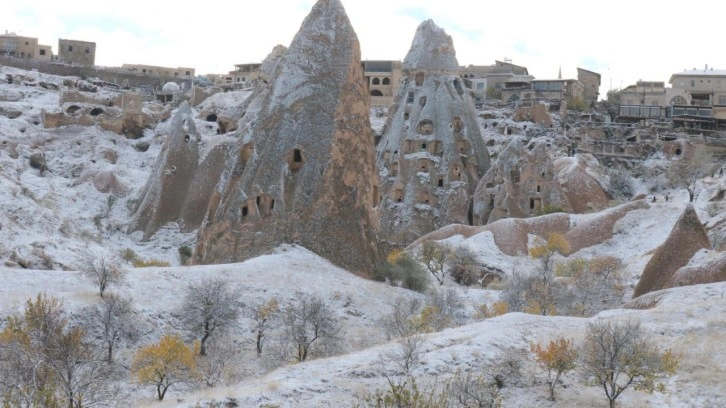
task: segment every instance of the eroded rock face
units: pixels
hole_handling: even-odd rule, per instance
[[[297,243],[354,272],[365,274],[370,272],[377,259],[376,239],[377,225],[376,210],[378,191],[367,94],[360,59],[360,50],[357,37],[339,0],[320,0],[315,5],[269,80],[270,87],[253,122],[247,125],[239,141],[233,162],[229,164],[211,198],[206,219],[200,230],[195,255],[196,263],[219,263],[239,261],[267,252],[282,243]]]
[[[221,133],[225,133],[244,129],[247,124],[253,121],[256,117],[262,106],[270,89],[270,80],[275,74],[282,58],[287,50],[287,48],[281,45],[277,45],[261,64],[259,81],[257,81],[254,93],[242,103],[237,106],[227,109],[218,116],[217,123]]]
[[[515,138],[499,155],[498,159],[480,181],[474,194],[473,219],[475,225],[484,225],[505,218],[524,218],[538,214],[547,205],[560,207],[568,212],[580,213],[607,208],[610,198],[596,177],[598,164],[596,160],[589,155],[578,155],[574,157],[551,158],[548,153],[546,142],[528,141],[522,138]]]
[[[666,241],[658,247],[644,269],[640,279],[634,291],[633,297],[635,298],[644,294],[669,287],[671,280],[680,268],[686,266],[695,253],[702,249],[711,249],[711,245],[705,229],[692,205],[688,204],[683,214],[679,217]],[[676,281],[683,279],[683,273],[676,277]]]
[[[403,62],[404,79],[394,103],[383,134],[376,150],[376,157],[381,179],[381,234],[384,240],[397,244],[407,244],[424,234],[452,223],[469,224],[471,196],[479,179],[489,167],[489,155],[478,127],[473,101],[463,87],[463,81],[458,75],[458,66],[452,39],[429,19],[418,27],[411,49]]]
[[[145,239],[154,234],[159,228],[165,224],[179,219],[187,198],[187,192],[195,174],[199,157],[198,141],[199,137],[195,127],[191,109],[185,101],[172,119],[171,132],[160,153],[154,168],[141,194],[133,211],[134,215],[128,228],[128,232],[143,231]]]

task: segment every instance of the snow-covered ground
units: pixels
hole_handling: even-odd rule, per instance
[[[165,402],[156,403],[152,387],[125,384],[126,398],[121,406],[195,407],[197,403],[234,398],[241,407],[274,406],[287,407],[354,406],[359,396],[387,386],[380,359],[399,345],[386,339],[379,320],[391,312],[395,298],[424,296],[406,290],[356,277],[303,248],[283,245],[274,252],[239,264],[186,267],[180,265],[178,248],[195,244],[195,233],[182,234],[174,224],[162,229],[149,241],[142,241],[140,235],[124,233],[133,203],[145,183],[163,143],[167,124],[163,122],[136,141],[93,127],[42,128],[41,110],[58,110],[59,92],[21,83],[5,84],[6,73],[60,85],[63,78],[0,67],[0,110],[21,112],[13,118],[0,114],[0,281],[0,317],[21,312],[26,300],[42,292],[63,299],[65,309],[73,314],[98,302],[97,289],[76,271],[86,250],[109,255],[129,249],[141,258],[170,262],[171,267],[128,269],[127,281],[113,291],[132,297],[145,332],[138,345],[154,343],[164,334],[180,332],[178,307],[188,283],[220,276],[232,282],[245,306],[275,297],[283,303],[301,293],[317,295],[332,304],[346,331],[345,354],[269,370],[256,356],[250,317],[241,317],[233,334],[242,351],[240,379],[231,385],[194,391],[171,387]],[[726,282],[667,290],[658,297],[658,303],[646,310],[609,310],[591,319],[564,317],[545,317],[513,313],[479,322],[474,310],[499,299],[498,291],[457,287],[464,302],[462,326],[427,335],[421,362],[412,372],[423,384],[439,383],[458,369],[485,373],[491,363],[514,350],[524,356],[524,383],[503,389],[504,407],[608,406],[601,388],[586,385],[577,374],[566,375],[556,403],[548,400],[545,376],[529,358],[529,344],[563,336],[581,341],[588,323],[594,319],[638,318],[661,347],[670,347],[681,356],[681,369],[667,381],[668,393],[647,394],[628,390],[617,400],[621,407],[726,407]],[[664,241],[689,200],[686,191],[659,190],[659,197],[668,191],[674,200],[649,203],[649,209],[632,211],[616,223],[613,238],[570,255],[576,257],[613,255],[622,261],[628,286],[626,302],[653,250]],[[450,244],[469,246],[483,262],[506,272],[533,264],[531,258],[506,256],[498,249],[490,232],[484,232],[465,239],[461,235],[448,238]],[[522,122],[511,121],[503,110],[493,110],[480,119],[483,134],[494,156],[507,142],[502,126],[524,130]],[[707,178],[695,207],[704,225],[722,221],[723,209],[707,198],[722,187],[722,180]],[[117,178],[123,194],[102,193],[90,182],[78,182],[86,172],[110,172]],[[200,118],[198,125],[206,149],[222,140],[215,128]],[[214,96],[203,108],[219,108],[244,99],[244,94]],[[30,166],[30,156],[42,152],[49,168],[43,173]],[[371,110],[373,129],[379,132],[385,123],[385,110]],[[647,179],[636,182],[637,192],[650,191]],[[572,216],[576,223],[585,222],[597,213]],[[702,251],[692,262],[701,262],[713,255]],[[143,141],[151,146],[145,151],[135,148]]]

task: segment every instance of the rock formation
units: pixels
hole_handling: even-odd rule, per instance
[[[686,266],[695,253],[702,249],[712,249],[707,234],[692,205],[688,204],[683,214],[679,217],[667,239],[657,249],[645,267],[638,283],[634,291],[634,298],[644,294],[666,288],[676,272],[680,268]]]
[[[378,180],[375,170],[373,138],[369,120],[368,98],[361,65],[359,43],[340,0],[319,0],[305,20],[269,81],[270,87],[253,122],[248,123],[237,145],[238,154],[228,166],[211,198],[206,218],[200,230],[195,255],[196,263],[218,263],[239,261],[267,252],[283,242],[299,244],[343,267],[361,274],[369,273],[378,258],[376,249]]]
[[[548,153],[547,144],[543,141],[528,141],[518,136],[499,154],[498,159],[480,181],[474,194],[473,217],[474,225],[484,225],[505,218],[525,218],[539,213],[547,206],[560,206],[564,211],[578,213],[607,208],[610,199],[609,196],[593,174],[598,162],[592,156],[580,154],[574,157],[561,157],[553,160]]]
[[[260,110],[270,88],[270,81],[276,71],[279,64],[287,49],[287,48],[281,45],[277,45],[262,63],[260,69],[260,78],[257,80],[255,89],[252,95],[239,105],[227,109],[218,115],[217,123],[222,134],[244,128],[246,124],[252,121]]]
[[[382,238],[392,243],[407,244],[424,234],[452,223],[470,224],[471,196],[479,179],[489,167],[489,155],[478,126],[473,102],[458,74],[459,67],[451,37],[429,19],[418,27],[411,47],[402,65],[404,78],[393,104],[381,139],[376,150],[377,162],[382,182],[381,231]]]
[[[185,101],[172,118],[171,131],[160,153],[154,168],[133,211],[134,215],[128,228],[128,232],[143,231],[145,239],[154,234],[160,227],[169,222],[176,221],[180,218],[187,199],[187,192],[197,169],[197,163],[199,158],[198,135],[189,105]]]
[[[695,266],[686,266],[679,269],[673,274],[666,287],[676,287],[712,283],[726,281],[726,253],[722,252],[712,259]]]
[[[442,240],[458,235],[468,238],[483,232],[491,232],[498,249],[503,253],[510,256],[527,255],[531,236],[535,235],[545,239],[552,233],[564,234],[571,247],[571,254],[582,249],[601,244],[613,237],[613,231],[616,223],[631,211],[648,209],[649,205],[643,200],[630,202],[603,212],[584,221],[574,222],[572,214],[558,213],[524,219],[510,218],[504,219],[482,226],[452,225],[440,229],[423,236],[408,247],[413,248],[425,240]]]

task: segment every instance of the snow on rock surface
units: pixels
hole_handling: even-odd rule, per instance
[[[478,181],[490,165],[489,153],[485,145],[477,122],[473,100],[463,88],[463,79],[455,72],[446,71],[452,66],[458,66],[451,37],[429,20],[419,26],[406,60],[409,64],[394,103],[390,108],[385,130],[376,148],[376,158],[381,180],[381,235],[386,241],[406,245],[422,235],[452,223],[468,223],[471,198]]]
[[[377,259],[376,238],[378,225],[374,215],[378,185],[375,170],[367,93],[361,65],[358,39],[339,0],[320,0],[315,5],[280,61],[254,125],[249,127],[240,140],[237,148],[244,152],[233,159],[211,199],[207,221],[200,230],[194,261],[201,263],[237,262],[263,253],[286,241],[299,243],[339,265],[358,273],[369,274]]]

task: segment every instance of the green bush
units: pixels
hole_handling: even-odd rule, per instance
[[[388,281],[392,284],[422,293],[425,292],[429,285],[429,281],[428,274],[423,267],[406,253],[401,251],[396,251],[388,256],[388,261],[379,265],[374,272],[374,279],[380,281]]]
[[[192,257],[193,253],[192,249],[188,246],[182,246],[178,248],[179,258],[181,265],[188,265]]]
[[[555,203],[547,203],[542,207],[538,210],[536,214],[539,216],[555,213],[566,212],[564,208],[561,204]]]

